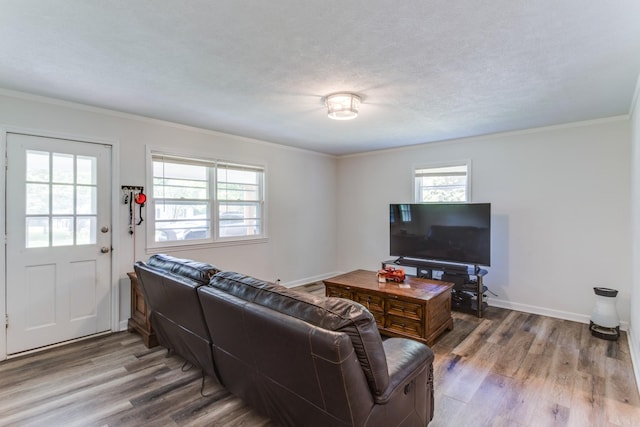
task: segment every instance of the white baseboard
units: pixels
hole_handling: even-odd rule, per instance
[[[490,297],[487,300],[488,305],[503,308],[534,314],[546,316],[560,319],[573,321],[586,324],[590,324],[590,316],[582,314],[556,310],[543,307],[529,305],[525,304],[515,303]],[[628,330],[629,323],[625,321],[620,321],[620,329],[626,331]]]
[[[289,288],[308,284],[323,280],[343,273],[341,272],[331,272],[333,273],[328,273],[316,276],[309,277],[294,281],[280,284],[286,287]]]
[[[640,394],[640,342],[635,342],[634,336],[633,329],[627,332],[628,341],[630,352],[630,354],[635,376],[636,385]]]
[[[119,324],[119,332],[124,331],[126,331],[128,328],[128,321],[126,320],[121,320]]]

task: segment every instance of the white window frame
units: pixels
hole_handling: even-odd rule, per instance
[[[179,153],[173,150],[147,146],[146,161],[146,183],[145,192],[147,196],[146,220],[146,245],[149,253],[159,252],[168,249],[188,249],[196,247],[212,247],[232,245],[262,243],[268,241],[267,230],[267,202],[266,198],[267,178],[267,166],[256,161],[230,160],[220,158],[204,157],[200,154],[187,153],[183,152]],[[205,239],[189,240],[179,240],[160,242],[155,242],[155,200],[153,196],[153,157],[163,155],[172,158],[184,159],[185,162],[202,163],[209,164],[213,167],[209,177],[210,195],[209,199],[211,212],[209,221],[210,237]],[[218,207],[220,202],[217,198],[217,164],[224,165],[235,165],[254,169],[262,171],[261,194],[260,208],[261,212],[261,234],[248,236],[219,237],[219,230]]]
[[[471,160],[462,160],[451,162],[443,163],[423,164],[414,166],[412,180],[413,178],[414,198],[415,203],[444,203],[448,202],[444,200],[438,201],[423,201],[421,198],[420,186],[418,182],[418,172],[427,169],[431,169],[435,170],[443,168],[459,167],[464,166],[466,167],[466,177],[465,196],[465,200],[453,202],[456,203],[470,203],[472,199],[471,196]]]

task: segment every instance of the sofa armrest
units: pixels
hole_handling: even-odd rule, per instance
[[[384,349],[386,355],[389,373],[389,384],[385,391],[380,395],[375,397],[376,404],[383,404],[387,402],[395,392],[398,387],[404,387],[411,382],[418,373],[425,371],[425,365],[428,373],[434,359],[434,352],[426,345],[410,339],[400,338],[389,338],[383,342]]]

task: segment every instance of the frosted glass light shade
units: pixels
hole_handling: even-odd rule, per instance
[[[328,117],[337,120],[348,120],[356,118],[358,114],[361,100],[358,95],[347,93],[338,93],[327,96],[326,103],[328,110]]]

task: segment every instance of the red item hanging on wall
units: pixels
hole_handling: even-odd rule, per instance
[[[146,199],[146,195],[141,192],[135,195],[135,203],[139,205],[139,221],[135,224],[137,225],[141,225],[144,220],[142,216],[142,209],[145,205]]]
[[[135,197],[135,203],[141,205],[145,203],[146,201],[146,195],[143,193],[137,193]]]

